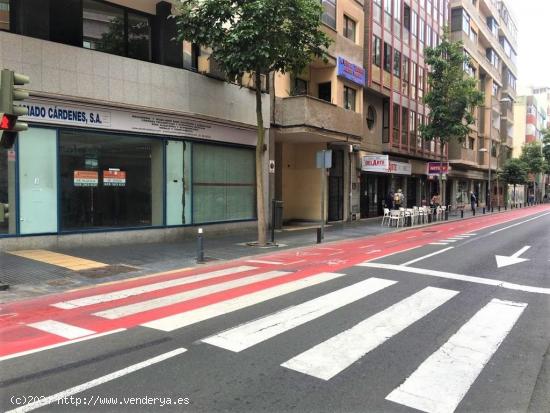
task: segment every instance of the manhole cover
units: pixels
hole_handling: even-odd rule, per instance
[[[126,265],[111,265],[103,267],[96,268],[78,272],[78,274],[89,278],[98,278],[107,277],[130,272],[137,271],[140,269],[138,268]]]

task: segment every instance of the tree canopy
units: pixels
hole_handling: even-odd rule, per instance
[[[425,61],[431,70],[428,75],[429,90],[424,97],[424,102],[429,108],[428,122],[420,127],[421,134],[425,140],[439,140],[444,145],[454,139],[461,142],[468,136],[469,128],[476,120],[471,111],[483,102],[484,96],[477,88],[476,80],[464,71],[465,65],[470,65],[470,59],[464,52],[462,42],[455,42],[450,40],[448,30],[445,31],[440,44],[433,48],[429,47],[425,49]]]
[[[545,161],[545,171],[546,173],[550,173],[550,129],[546,129],[543,133],[543,137],[542,141],[543,145],[542,150]]]
[[[498,174],[500,178],[508,184],[517,185],[521,185],[527,183],[528,179],[528,175],[529,171],[527,166],[523,160],[516,158],[511,159],[507,160],[502,169]]]
[[[524,162],[529,173],[536,174],[544,171],[546,166],[540,142],[531,142],[525,144],[522,148],[522,152],[519,158]]]

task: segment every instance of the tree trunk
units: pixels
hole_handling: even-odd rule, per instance
[[[264,131],[262,107],[261,82],[261,74],[259,70],[254,73],[255,79],[256,104],[257,126],[257,141],[255,161],[256,165],[256,184],[257,206],[258,230],[258,244],[265,247],[267,238],[266,227],[265,200],[264,195],[264,181],[263,177],[265,144],[264,143]]]
[[[446,205],[446,191],[443,190],[443,181],[442,177],[443,173],[443,163],[444,145],[445,145],[441,140],[440,142],[440,159],[439,180],[439,185],[440,193],[441,205]]]

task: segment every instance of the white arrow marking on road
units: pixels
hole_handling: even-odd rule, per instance
[[[498,269],[499,268],[511,265],[520,263],[526,261],[529,259],[521,258],[518,257],[530,248],[530,246],[525,246],[511,256],[507,256],[495,255],[496,260]]]

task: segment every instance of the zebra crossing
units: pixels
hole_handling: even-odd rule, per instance
[[[98,294],[50,303],[50,307],[64,315],[60,320],[50,319],[29,323],[25,327],[77,342],[92,336],[102,337],[106,332],[91,328],[99,320],[108,321],[122,321],[136,315],[144,316],[146,321],[138,324],[153,330],[171,332],[199,322],[221,316],[346,276],[344,272],[335,273],[323,272],[298,276],[291,271],[266,271],[246,264],[219,270]],[[525,302],[515,302],[488,298],[465,324],[456,328],[454,334],[440,347],[422,362],[412,374],[386,396],[386,400],[427,412],[452,412],[466,395],[480,373],[512,330],[527,306]],[[426,286],[370,316],[280,363],[281,368],[328,382],[390,340],[399,340],[400,334],[447,304],[460,295],[461,291],[431,286]],[[371,276],[363,280],[308,300],[215,333],[200,340],[200,343],[246,356],[245,350],[258,346],[283,334],[291,337],[301,326],[376,295],[399,284],[396,280]],[[200,306],[180,311],[179,304],[236,290],[246,288],[236,296],[226,295]],[[74,311],[80,311],[73,323],[69,316]],[[97,321],[78,323],[87,317]],[[85,317],[80,313],[83,309],[90,311]],[[263,288],[249,289],[262,283]]]

